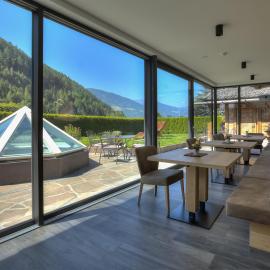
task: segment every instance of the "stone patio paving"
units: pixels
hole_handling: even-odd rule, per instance
[[[44,181],[44,211],[47,213],[73,203],[111,189],[118,186],[132,181],[138,179],[139,174],[136,161],[133,157],[130,161],[120,161],[116,164],[113,157],[109,159],[105,158],[101,160],[102,164],[98,164],[98,155],[91,154],[90,159],[89,166],[63,178]],[[0,186],[0,229],[5,228],[30,219],[32,215],[32,198],[31,183]]]

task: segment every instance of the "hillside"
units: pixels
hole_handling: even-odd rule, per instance
[[[103,90],[97,89],[88,88],[89,91],[99,99],[108,105],[110,105],[114,110],[123,112],[125,116],[130,117],[144,117],[144,107],[143,100],[139,100],[135,101],[125,97],[112,93]],[[179,108],[165,104],[161,103],[158,103],[158,111],[160,115],[164,117],[168,117],[187,116],[187,108]]]
[[[49,113],[63,113],[89,115],[117,115],[122,116],[123,112],[116,112],[108,105],[101,101],[79,84],[65,75],[53,69],[46,65],[44,65],[44,112]],[[0,38],[0,102],[13,103],[30,106],[31,104],[31,59],[24,52],[3,39]]]
[[[89,88],[88,91],[90,92],[103,102],[112,107],[113,110],[118,111],[122,111],[126,117],[144,117],[144,106],[141,104],[135,101],[125,97],[112,93],[105,91],[102,90]]]

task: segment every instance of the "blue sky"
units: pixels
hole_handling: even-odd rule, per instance
[[[144,100],[144,61],[141,59],[109,45],[68,28],[45,18],[44,23],[44,62],[51,67],[65,74],[85,87],[101,89],[107,91],[136,100]],[[0,36],[23,50],[27,55],[31,56],[31,23],[32,17],[30,12],[2,0],[0,0]],[[187,93],[188,85],[187,81],[181,78],[162,70],[158,70],[158,94],[159,102],[178,107],[187,107]]]

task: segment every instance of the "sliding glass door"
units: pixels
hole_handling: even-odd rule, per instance
[[[32,140],[31,137],[32,132],[31,115],[32,63],[32,12],[12,4],[5,1],[0,1],[0,86],[0,229],[6,229],[32,219],[32,193],[31,170]]]
[[[234,135],[238,134],[238,122],[239,124],[238,115],[238,88],[234,87],[230,87],[232,88],[225,88],[217,89],[217,131],[223,133]]]
[[[43,130],[44,156],[44,205],[45,213],[59,209],[82,200],[87,199],[138,179],[139,174],[135,158],[135,148],[144,145],[144,60],[138,57],[60,24],[49,19],[44,19],[44,96],[43,101],[44,111]]]
[[[183,143],[185,142],[189,135],[188,132],[188,100],[189,82],[185,79],[162,69],[158,68],[157,79],[157,108],[158,112],[157,125],[158,147],[166,147]]]
[[[265,85],[249,86],[241,87],[240,94],[241,92],[241,99],[240,103],[241,109],[241,134],[245,134],[246,132],[251,133],[262,133],[265,135],[269,136],[270,132],[270,116],[269,112],[270,104],[270,89],[269,85],[263,84]]]

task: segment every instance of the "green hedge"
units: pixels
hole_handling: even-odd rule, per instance
[[[86,131],[91,130],[96,133],[99,133],[105,131],[119,130],[126,134],[136,134],[144,129],[144,118],[131,118],[117,117],[95,116],[70,115],[58,114],[45,114],[45,118],[63,130],[66,125],[71,124],[75,127],[79,127],[82,132],[82,136],[86,136]],[[166,122],[165,127],[162,132],[166,134],[184,134],[188,133],[188,117],[172,117],[164,118],[162,117],[157,120]],[[211,118],[207,116],[203,117],[195,117],[195,127],[196,133],[202,133],[207,128],[208,124],[211,120]],[[3,111],[0,110],[0,120],[11,114],[13,112]],[[223,117],[218,116],[218,128],[222,121]]]
[[[0,103],[0,112],[14,112],[21,108],[22,106],[18,104],[12,103]]]
[[[141,118],[132,118],[116,117],[96,116],[92,116],[69,115],[45,114],[45,118],[63,130],[65,125],[71,124],[76,127],[81,127],[82,135],[85,136],[87,130],[91,130],[96,133],[99,133],[104,131],[121,130],[125,134],[135,134],[141,131],[143,131],[144,127],[144,120]]]
[[[162,133],[171,134],[181,134],[188,133],[188,118],[186,117],[160,117],[159,116],[158,121],[165,121],[165,127],[162,131]]]

